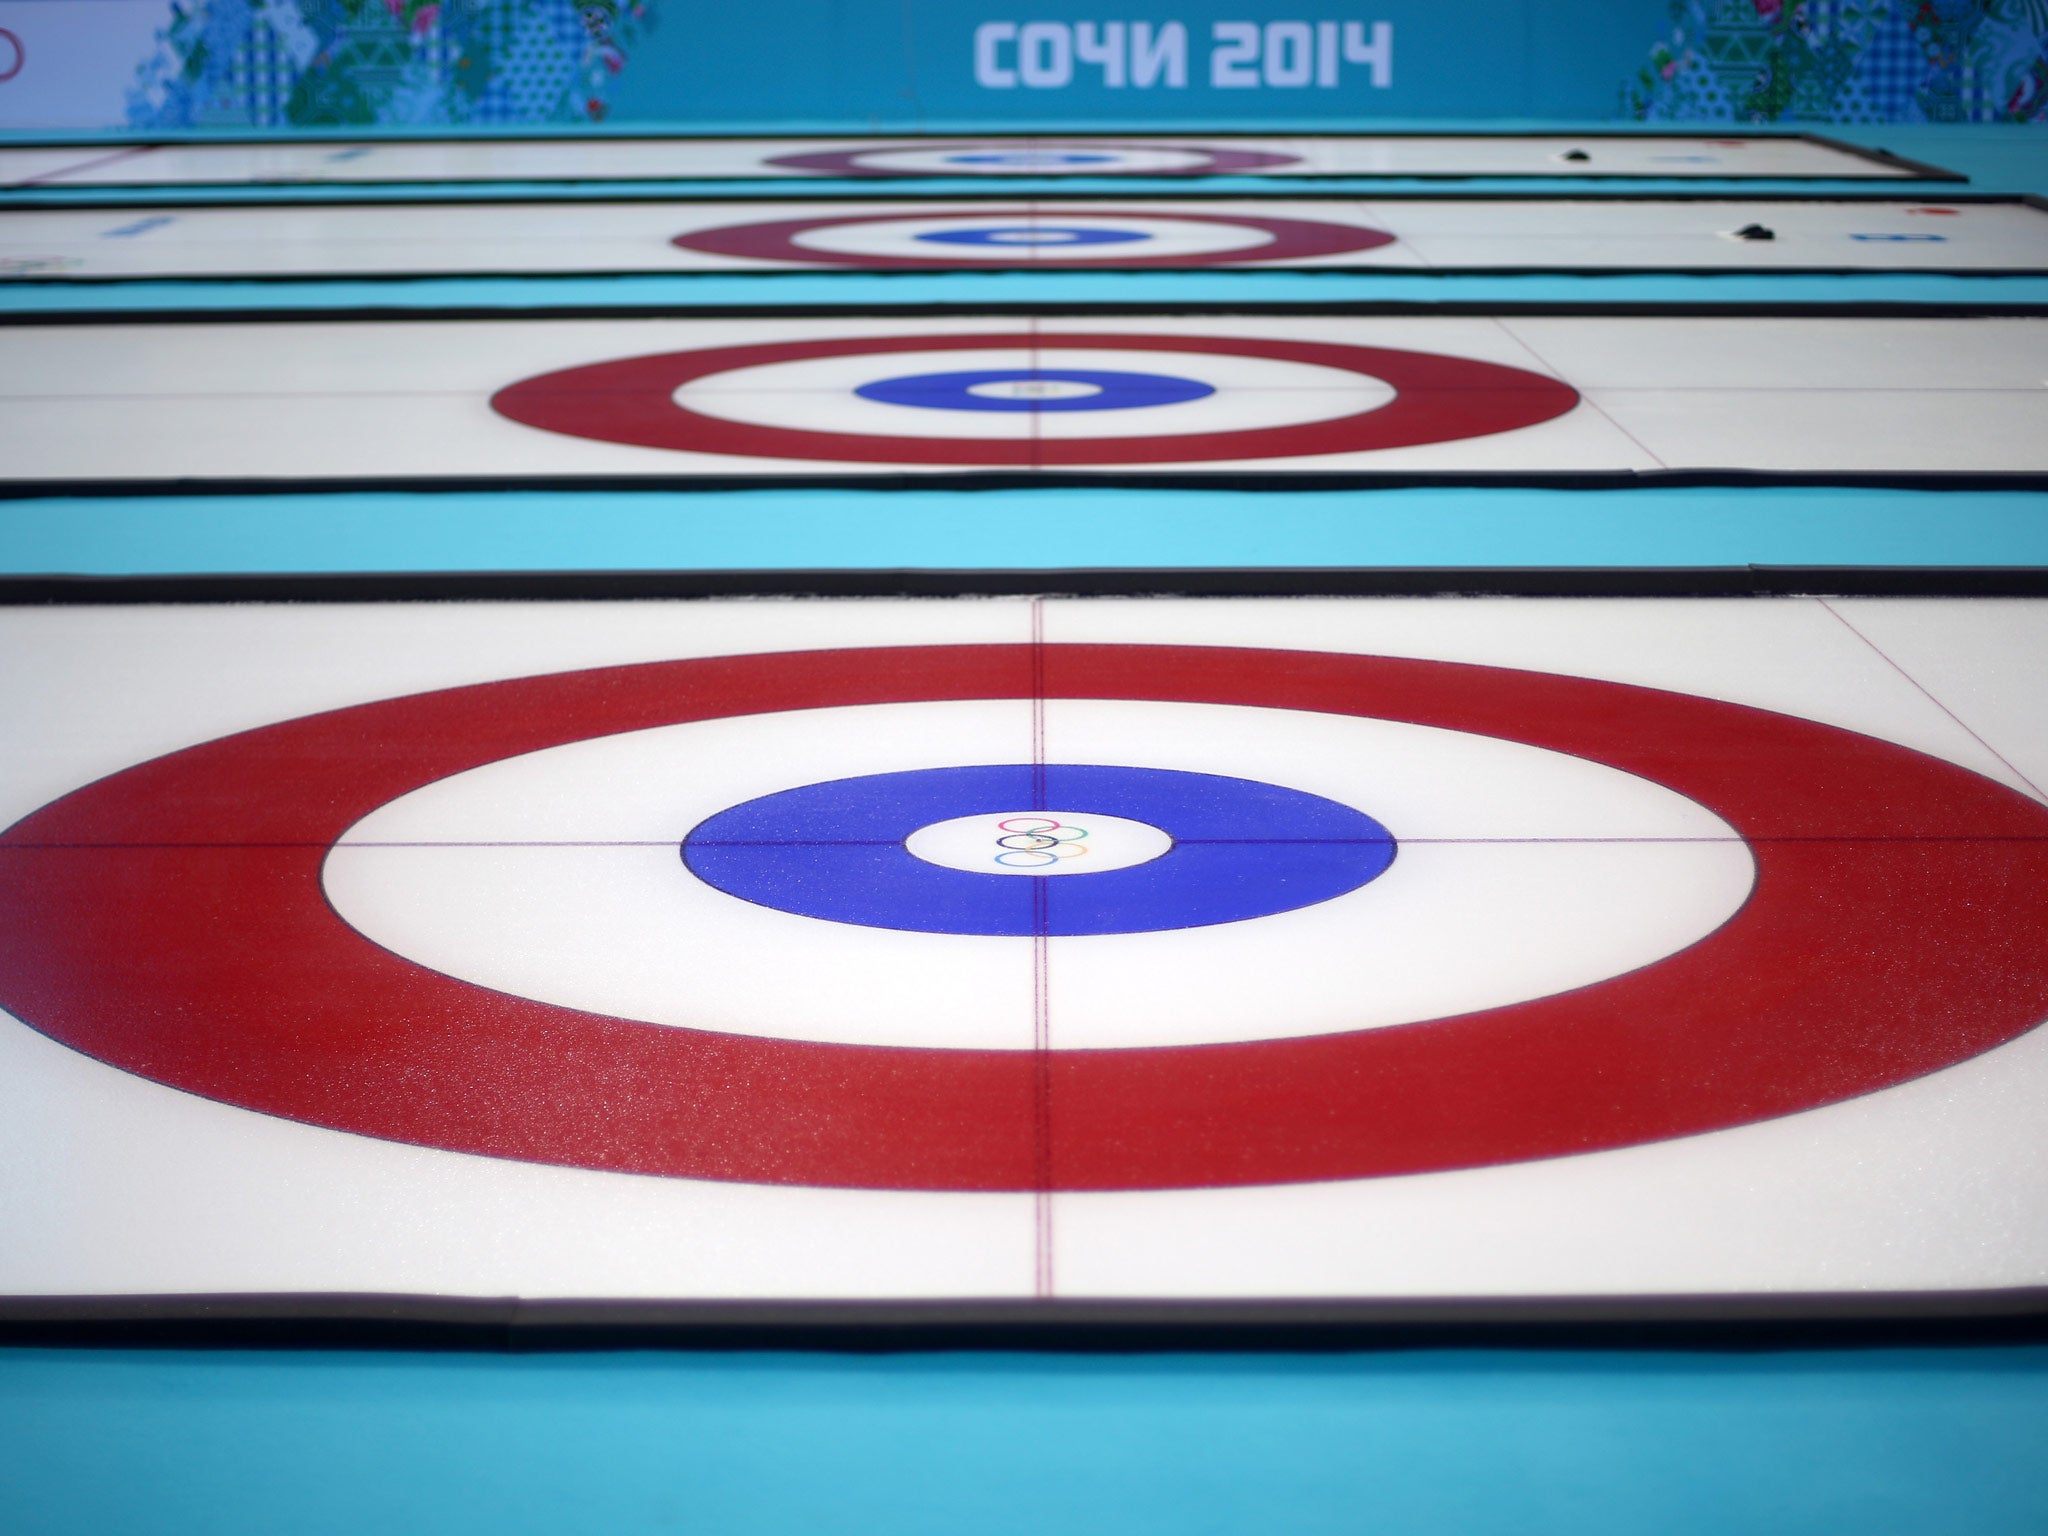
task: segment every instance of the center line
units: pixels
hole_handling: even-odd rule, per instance
[[[1033,879],[1033,978],[1034,1246],[1034,1295],[1043,1298],[1054,1295],[1051,1058],[1049,1007],[1049,881]],[[1043,599],[1031,600],[1031,645],[1033,810],[1046,811],[1046,703]]]

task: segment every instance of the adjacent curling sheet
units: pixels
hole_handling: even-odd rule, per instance
[[[0,610],[0,720],[0,1192],[9,1214],[0,1297],[333,1293],[699,1300],[1114,1298],[1150,1300],[1653,1297],[1959,1294],[2048,1283],[2048,802],[2038,680],[2048,661],[2048,606],[2036,601],[1056,600],[51,607]]]
[[[197,207],[44,207],[0,211],[0,277],[78,279],[831,270],[884,271],[1241,268],[1383,268],[1444,271],[1525,270],[2048,270],[2048,211],[2025,200],[1581,198],[1192,199],[891,201],[310,203]]]
[[[869,139],[620,138],[94,145],[0,147],[0,186],[149,186],[314,183],[665,180],[792,178],[1124,176],[1587,176],[1864,179],[1961,178],[1852,146],[1804,135],[1750,135],[1721,138],[1656,134],[1555,136],[1503,134],[1280,137],[1118,135],[1114,136]]]
[[[110,486],[188,481],[501,483],[679,477],[772,478],[973,472],[1603,474],[1687,470],[1918,475],[2048,472],[2048,320],[2025,318],[1396,317],[1095,314],[1090,316],[285,321],[19,324],[0,329],[0,474],[6,481]]]

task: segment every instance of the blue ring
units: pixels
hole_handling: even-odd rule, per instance
[[[1050,368],[1018,368],[924,374],[880,380],[855,388],[855,395],[882,403],[932,409],[1014,412],[1021,411],[1085,411],[1123,409],[1182,403],[1215,394],[1214,386],[1192,379],[1136,372]],[[1095,386],[1097,394],[1035,400],[973,394],[974,386],[1019,381],[1073,382]]]
[[[1393,835],[1369,815],[1322,797],[1264,782],[1174,770],[1100,766],[1019,764],[916,770],[829,781],[763,796],[712,815],[690,832],[680,849],[685,866],[701,880],[734,897],[796,915],[884,929],[986,936],[1079,936],[1148,932],[1236,922],[1311,906],[1354,890],[1385,872],[1397,853]],[[1156,826],[1174,838],[1170,851],[1144,864],[1054,879],[958,870],[928,863],[909,853],[904,841],[921,827],[963,816],[1027,812],[1033,806],[1122,817]]]
[[[1006,226],[997,228],[934,231],[913,236],[920,241],[969,246],[983,246],[1021,250],[1141,242],[1154,237],[1140,232],[1081,226]],[[1015,235],[1058,235],[1068,237],[1057,241],[1007,240],[998,237]]]

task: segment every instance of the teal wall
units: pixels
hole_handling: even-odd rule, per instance
[[[648,125],[845,131],[1127,125],[1152,129],[1428,123],[1460,118],[1639,119],[1672,122],[2040,122],[2048,119],[2048,0],[1358,0],[1173,0],[1143,9],[1015,0],[139,0],[0,0],[0,129],[128,127],[190,130]],[[1346,55],[1347,29],[1371,59]]]

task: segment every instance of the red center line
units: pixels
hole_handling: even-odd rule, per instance
[[[1657,468],[1667,470],[1672,467],[1597,401],[1580,390],[1578,403],[1605,420],[1631,444],[1646,455]],[[1569,382],[1566,371],[1557,367],[1527,338],[1502,319],[1495,318],[1488,323],[1506,336],[1519,348],[1537,361],[1541,369],[1560,381]]]
[[[32,186],[56,180],[136,156],[148,153],[159,147],[155,145],[126,146],[118,151],[79,163],[68,165],[24,179],[13,184],[20,187]]]
[[[2048,800],[2048,793],[1958,715],[1945,703],[1864,633],[1844,614],[1825,598],[1816,598],[1822,607],[1900,676],[2012,773],[2016,779],[2039,799]]]
[[[1043,600],[1034,598],[1031,603],[1032,729],[1032,802],[1030,810],[1048,811],[1045,767],[1046,751],[1045,647],[1044,643]]]
[[[1030,468],[1043,469],[1043,412],[1035,407],[1027,412],[1029,437],[1032,447]],[[1027,378],[1036,379],[1041,367],[1040,320],[1036,315],[1028,320]],[[1042,643],[1041,619],[1038,602],[1033,602],[1034,647],[1035,658]]]
[[[532,849],[674,849],[686,844],[699,847],[902,847],[900,839],[763,838],[691,840],[672,836],[652,839],[615,839],[333,840],[118,840],[104,841],[11,839],[0,844],[0,853],[43,851],[165,850],[169,849],[274,851],[285,850]],[[1639,846],[1839,844],[2036,843],[2045,839],[2033,834],[1933,833],[1917,835],[1847,833],[1635,836],[1429,837],[1405,836],[1396,839],[1403,847],[1430,846]],[[1176,844],[1252,846],[1338,846],[1382,841],[1376,838],[1184,838]]]
[[[1034,1295],[1043,1298],[1054,1295],[1052,1126],[1049,997],[1049,881],[1033,879],[1032,987],[1033,991],[1034,1259]],[[1046,811],[1046,716],[1044,600],[1034,598],[1031,605],[1033,810]]]

